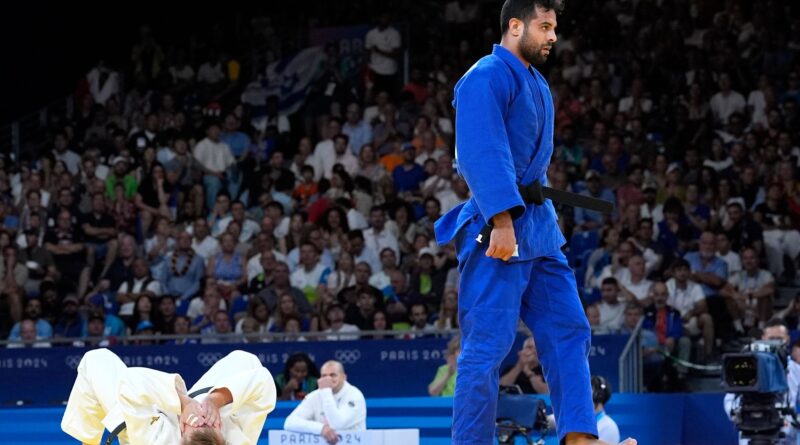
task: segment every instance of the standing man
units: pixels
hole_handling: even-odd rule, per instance
[[[590,328],[581,306],[573,273],[560,249],[566,241],[560,231],[552,202],[547,201],[542,205],[526,205],[517,187],[535,182],[547,183],[546,172],[553,152],[554,106],[546,79],[531,66],[545,62],[556,39],[556,14],[563,6],[561,0],[506,0],[501,11],[502,42],[495,46],[492,54],[481,59],[464,75],[455,88],[457,158],[459,169],[473,193],[472,199],[456,207],[436,222],[435,229],[438,242],[442,245],[454,240],[461,269],[459,312],[462,340],[454,402],[453,444],[491,444],[494,440],[500,363],[509,351],[515,338],[518,318],[522,318],[533,332],[558,422],[558,439],[567,445],[599,444],[587,356],[590,344]],[[477,242],[476,237],[487,222],[493,226],[490,239]]]

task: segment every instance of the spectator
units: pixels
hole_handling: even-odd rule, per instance
[[[669,297],[667,286],[662,282],[655,282],[652,289],[652,304],[645,309],[644,320],[642,328],[654,332],[657,338],[659,348],[666,353],[675,355],[682,360],[688,361],[691,346],[688,338],[683,336],[683,323],[680,312],[668,305],[667,301]],[[686,369],[678,366],[678,380],[685,378]]]
[[[171,214],[168,205],[171,193],[164,169],[160,164],[154,164],[150,173],[144,176],[139,186],[133,202],[139,210],[138,214],[142,232],[148,232],[153,221],[157,218],[170,218]]]
[[[351,230],[348,234],[349,252],[357,264],[366,263],[370,268],[370,272],[381,270],[381,263],[378,256],[378,251],[366,245],[364,235],[361,230]]]
[[[322,331],[322,333],[327,335],[321,337],[326,340],[357,340],[361,337],[357,334],[361,331],[357,326],[350,324],[344,322],[345,318],[345,310],[340,306],[335,304],[328,307],[325,312],[325,316],[328,328]]]
[[[369,218],[370,228],[363,231],[363,234],[366,247],[376,253],[381,253],[384,249],[388,248],[392,249],[395,255],[399,254],[400,249],[398,244],[397,235],[392,233],[386,226],[386,214],[383,208],[375,206],[370,209]],[[380,267],[377,268],[373,267],[374,272],[381,271]]]
[[[116,301],[119,306],[119,314],[123,319],[134,316],[136,312],[136,303],[143,294],[150,294],[159,297],[162,293],[161,285],[158,281],[151,277],[146,260],[143,258],[136,258],[132,264],[132,277],[121,284],[116,293]]]
[[[267,304],[270,311],[274,311],[278,304],[279,296],[286,294],[291,295],[301,314],[307,315],[311,312],[312,308],[310,303],[303,291],[291,285],[289,270],[288,266],[282,262],[276,262],[273,270],[271,284],[258,292],[257,297],[263,299]]]
[[[328,277],[326,286],[327,292],[337,296],[343,289],[356,285],[355,266],[353,257],[349,252],[345,251],[339,255],[336,271],[332,272]]]
[[[58,215],[56,226],[47,233],[44,240],[44,246],[53,256],[57,268],[61,273],[61,279],[60,284],[65,288],[75,289],[80,296],[85,294],[89,279],[89,270],[87,266],[87,250],[81,235],[72,222],[72,214],[66,210],[62,210]],[[73,281],[78,276],[78,282]]]
[[[732,85],[730,75],[726,73],[722,73],[719,77],[719,86],[720,90],[711,98],[710,105],[715,124],[719,126],[726,124],[733,113],[744,113],[746,106],[746,102],[743,96],[735,90],[732,90]]]
[[[289,356],[286,362],[282,373],[275,376],[275,384],[279,400],[302,400],[310,393],[318,388],[318,383],[319,374],[314,363],[307,354],[298,352]]]
[[[621,328],[624,317],[625,304],[619,300],[620,289],[617,280],[611,276],[602,280],[601,291],[601,301],[596,304],[599,314],[600,319],[597,327],[593,331],[594,334],[609,334],[614,333]]]
[[[54,137],[54,152],[53,154],[56,161],[62,161],[71,175],[77,175],[81,159],[80,156],[73,151],[69,149],[68,144],[67,135],[62,131],[58,131]]]
[[[321,264],[319,260],[320,256],[320,250],[314,243],[307,241],[302,243],[300,250],[300,261],[301,265],[296,271],[291,274],[291,285],[299,289],[305,294],[308,300],[312,305],[318,298],[319,287],[326,284],[330,269]]]
[[[622,293],[627,302],[633,301],[637,301],[644,306],[650,303],[650,291],[653,283],[645,277],[645,260],[641,255],[635,254],[628,259],[627,265],[628,267],[620,269],[615,275]]]
[[[507,368],[501,373],[500,386],[509,386],[518,385],[524,394],[549,394],[549,389],[547,383],[545,382],[542,368],[538,358],[534,337],[530,336],[525,339],[522,347],[517,354],[518,358],[516,364]]]
[[[76,295],[70,293],[62,300],[61,305],[62,309],[58,320],[53,329],[53,338],[76,338],[81,337],[84,327],[84,322],[78,311],[78,307],[80,303]]]
[[[44,348],[52,346],[49,342],[39,341],[42,339],[37,333],[36,322],[33,320],[25,318],[20,322],[19,337],[13,339],[9,338],[9,340],[16,340],[20,343],[11,343],[7,346],[10,348]]]
[[[218,255],[220,251],[220,247],[219,243],[216,239],[209,236],[209,227],[207,221],[202,217],[196,219],[192,227],[193,231],[192,249],[203,259],[204,263],[208,263],[209,259]]]
[[[415,151],[414,146],[409,144],[403,147],[402,153],[403,163],[392,170],[392,175],[396,189],[399,193],[408,192],[415,192],[419,190],[420,186],[427,176],[421,165],[415,163]]]
[[[179,313],[185,314],[191,300],[199,291],[205,271],[203,260],[192,247],[192,238],[190,234],[184,231],[177,234],[176,250],[167,258],[164,266],[162,287],[167,294],[177,296],[179,304]]]
[[[391,95],[397,92],[397,83],[398,59],[402,43],[401,35],[394,27],[390,26],[390,16],[384,12],[379,18],[379,24],[368,32],[365,39],[365,49],[370,52],[369,68],[374,92],[386,91]]]
[[[763,231],[761,226],[746,215],[745,208],[742,198],[731,198],[727,204],[728,223],[723,222],[721,226],[731,242],[732,249],[739,251],[744,247],[753,247],[760,256],[763,252]]]
[[[793,266],[797,261],[800,254],[800,233],[792,224],[783,194],[783,190],[780,184],[774,182],[768,187],[766,201],[756,206],[753,216],[753,220],[762,226],[765,252],[770,271],[777,277],[781,277],[785,272],[789,273]],[[790,261],[787,268],[787,256]]]
[[[274,324],[274,320],[270,315],[270,311],[266,303],[262,299],[255,297],[257,298],[250,298],[247,305],[246,315],[240,318],[237,322],[235,328],[235,333],[243,333],[245,320],[250,320],[254,325],[251,331],[253,333],[263,334],[272,331]]]
[[[307,332],[310,330],[310,321],[301,314],[291,294],[284,294],[279,297],[278,304],[273,315],[273,330],[279,329],[285,326],[285,320],[288,318],[293,318],[301,322],[300,330]]]
[[[726,263],[728,272],[728,279],[738,277],[742,270],[741,258],[739,254],[731,249],[731,245],[728,236],[725,232],[718,232],[716,235],[716,244],[717,256]]]
[[[438,368],[435,377],[428,387],[428,395],[433,396],[451,397],[454,395],[457,372],[457,361],[461,351],[460,337],[456,336],[447,343],[446,363]]]
[[[382,306],[374,293],[366,290],[363,290],[357,293],[356,303],[347,305],[345,322],[356,326],[361,330],[373,330],[373,318],[376,311]]]
[[[683,328],[687,336],[694,337],[702,335],[704,357],[708,361],[712,356],[715,336],[713,320],[708,312],[706,298],[700,285],[690,280],[691,270],[689,263],[683,259],[677,259],[671,267],[673,277],[667,280],[666,284],[669,296],[667,304],[680,312],[684,324]]]
[[[754,248],[744,248],[741,253],[743,272],[729,282],[725,292],[731,296],[735,307],[734,324],[737,330],[749,331],[755,328],[762,329],[772,314],[772,302],[776,289],[776,284],[773,276],[768,270],[760,269],[758,258]]]
[[[179,315],[177,313],[177,307],[175,299],[172,295],[163,295],[158,301],[158,309],[154,317],[155,332],[166,335],[171,335],[175,334],[174,329],[175,322]]]
[[[224,299],[228,301],[232,301],[239,295],[240,287],[247,283],[246,268],[246,262],[244,256],[235,251],[236,245],[236,238],[229,233],[225,233],[220,238],[221,251],[213,257],[209,259],[206,269],[206,276],[214,279]]]
[[[586,190],[580,193],[586,196],[606,200],[612,202],[616,202],[614,195],[611,191],[602,186],[600,175],[596,170],[588,170],[585,176],[586,186]],[[604,224],[604,217],[601,213],[587,210],[577,206],[575,210],[575,221],[577,230],[596,230]]]
[[[193,155],[204,171],[203,184],[205,191],[205,202],[208,209],[213,207],[217,194],[222,190],[226,190],[233,197],[238,196],[239,184],[238,174],[234,168],[236,161],[231,151],[230,146],[220,139],[221,130],[218,123],[211,121],[206,128],[206,138],[200,141],[193,149]]]
[[[142,323],[147,321],[151,336],[155,331],[156,310],[153,303],[152,293],[144,292],[136,298],[132,315],[127,318],[128,334],[134,334],[139,335],[142,328]]]
[[[444,293],[438,314],[434,325],[436,330],[443,330],[458,329],[459,324],[458,309],[458,293],[454,290],[449,290]]]
[[[689,264],[692,272],[690,279],[702,286],[709,312],[712,317],[718,336],[728,332],[724,328],[729,325],[728,314],[732,315],[731,304],[721,298],[721,292],[728,279],[728,273],[727,264],[721,258],[716,255],[715,235],[709,231],[701,233],[697,251],[686,254],[684,258]],[[744,332],[738,324],[734,324],[737,331]]]
[[[349,137],[349,144],[354,154],[359,157],[361,151],[364,146],[371,143],[373,138],[371,125],[363,119],[361,109],[358,103],[352,103],[347,105],[346,114],[346,120],[342,127],[342,133]]]
[[[371,275],[369,279],[369,284],[378,289],[385,295],[389,292],[391,286],[390,277],[390,272],[397,270],[397,254],[391,247],[385,247],[380,252],[380,261],[383,269]]]
[[[106,201],[106,197],[101,193],[93,193],[91,200],[91,211],[82,216],[81,227],[84,238],[91,251],[93,261],[103,261],[104,266],[100,275],[104,275],[116,258],[118,246],[117,238],[118,232],[114,218],[107,212]]]
[[[205,336],[202,341],[203,344],[208,344],[227,343],[231,342],[231,337],[225,335],[233,333],[231,326],[230,318],[226,310],[218,310],[214,313],[213,320],[213,326],[204,330],[203,334],[210,334],[214,336]]]
[[[340,440],[337,431],[361,431],[366,430],[366,420],[367,412],[365,398],[359,389],[349,383],[342,364],[336,361],[328,361],[321,367],[321,375],[318,381],[318,389],[307,394],[300,404],[287,417],[283,428],[288,431],[321,435],[330,444],[335,444]]]
[[[35,337],[38,339],[49,339],[53,337],[53,330],[52,326],[49,322],[42,318],[42,302],[38,299],[28,299],[25,304],[23,314],[24,312],[24,319],[32,322],[35,329]],[[10,340],[21,340],[21,322],[14,324],[8,338]]]
[[[191,320],[186,316],[181,316],[176,317],[173,323],[172,331],[176,335],[181,335],[185,336],[191,334]],[[167,341],[167,344],[177,345],[192,344],[196,344],[198,343],[197,339],[193,338],[187,338],[185,337]]]
[[[432,337],[435,330],[435,326],[428,322],[429,316],[427,306],[422,303],[414,303],[410,309],[410,320],[411,324],[410,331],[413,332],[405,337],[412,339],[417,338],[427,338]]]
[[[221,296],[216,286],[207,282],[202,295],[197,297],[192,300],[187,311],[187,315],[192,321],[193,327],[193,331],[197,332],[213,323],[213,316],[217,310],[226,309],[227,305],[225,301]]]

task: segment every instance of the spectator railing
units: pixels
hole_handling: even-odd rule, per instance
[[[642,377],[643,370],[642,365],[642,353],[640,343],[641,332],[643,319],[641,319],[633,331],[619,359],[619,392],[637,393],[641,392],[643,378]]]
[[[48,127],[51,116],[71,116],[74,105],[72,94],[43,106],[37,110],[6,123],[0,123],[0,153],[10,157],[15,163],[19,162],[21,152],[35,150],[37,145],[43,142],[45,135],[43,131]]]
[[[35,343],[42,344],[83,346],[105,342],[111,342],[115,345],[135,344],[140,341],[153,341],[162,342],[176,340],[195,340],[200,342],[212,340],[218,343],[251,343],[275,341],[294,342],[301,338],[311,341],[320,340],[327,340],[332,338],[345,339],[360,338],[407,339],[428,336],[446,337],[460,333],[458,329],[440,329],[442,330],[420,331],[376,330],[341,333],[312,332],[295,334],[277,333],[272,332],[247,334],[237,333],[216,334],[218,333],[175,335],[135,335],[120,337],[93,337],[40,339]],[[0,340],[0,347],[6,347],[12,344],[21,345],[22,341]]]

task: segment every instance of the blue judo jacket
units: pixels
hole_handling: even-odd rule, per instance
[[[553,152],[554,113],[553,101],[547,82],[541,74],[532,67],[528,68],[508,50],[495,44],[492,54],[481,58],[456,84],[453,105],[456,110],[456,159],[459,172],[465,179],[472,193],[472,197],[442,216],[435,224],[436,241],[441,245],[448,243],[471,222],[466,235],[474,239],[480,230],[494,215],[508,210],[513,217],[519,255],[509,261],[523,261],[556,253],[565,243],[552,202],[548,200],[542,205],[525,204],[517,189],[518,184],[529,184],[537,180],[546,186],[547,182],[546,172]]]

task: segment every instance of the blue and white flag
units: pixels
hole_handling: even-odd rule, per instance
[[[323,65],[327,58],[323,47],[315,46],[303,50],[293,55],[272,63],[266,68],[266,82],[268,95],[277,95],[280,99],[280,112],[284,114],[292,114],[299,110],[305,101],[308,90],[312,83],[322,71]]]

